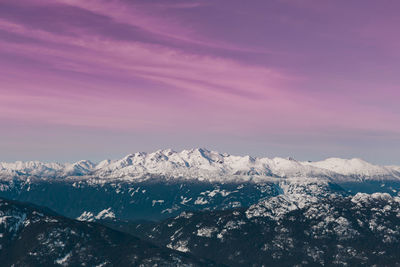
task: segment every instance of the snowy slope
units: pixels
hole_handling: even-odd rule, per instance
[[[349,159],[333,158],[329,158],[325,160],[317,162],[310,163],[306,162],[302,164],[319,168],[326,169],[330,170],[339,174],[347,176],[354,175],[362,177],[383,176],[394,176],[398,170],[394,167],[395,168],[374,165],[363,160],[358,158]]]
[[[104,160],[97,164],[86,160],[73,163],[62,164],[58,163],[45,163],[34,161],[28,162],[0,163],[0,177],[4,179],[17,178],[26,178],[32,176],[44,178],[80,178],[129,179],[145,179],[151,176],[160,176],[171,178],[195,179],[209,181],[222,181],[251,180],[256,181],[268,179],[300,177],[314,177],[345,181],[374,180],[400,180],[400,166],[378,166],[359,159],[349,159],[331,158],[316,162],[300,162],[292,159],[278,158],[259,158],[248,156],[237,156],[215,152],[200,148],[176,152],[170,149],[148,153],[140,152],[128,155],[120,160]]]
[[[189,251],[195,255],[206,257],[230,266],[262,266],[266,263],[270,266],[399,266],[400,262],[398,251],[400,243],[400,198],[381,193],[367,194],[360,193],[353,196],[330,195],[310,201],[308,193],[303,194],[297,190],[292,192],[267,199],[246,209],[239,209],[226,211],[188,212],[161,222],[149,225],[141,224],[131,227],[132,233],[152,242],[180,251]]]

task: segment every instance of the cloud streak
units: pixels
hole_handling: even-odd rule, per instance
[[[0,5],[0,97],[0,120],[7,124],[11,120],[69,127],[93,127],[97,129],[153,133],[159,132],[197,134],[215,133],[222,136],[234,133],[240,136],[265,136],[290,132],[302,134],[310,133],[323,135],[332,131],[365,133],[377,130],[388,133],[400,133],[400,111],[393,100],[399,97],[398,78],[388,70],[398,68],[398,62],[385,58],[389,55],[396,55],[397,51],[387,50],[384,40],[399,41],[391,35],[395,27],[386,27],[385,33],[376,30],[393,23],[390,12],[373,27],[362,23],[370,11],[359,14],[354,13],[356,7],[350,6],[340,19],[335,17],[338,6],[332,2],[329,9],[319,6],[308,8],[309,3],[281,1],[257,2],[245,7],[237,1],[227,2],[142,1],[64,0],[36,0],[31,1],[3,1]]]

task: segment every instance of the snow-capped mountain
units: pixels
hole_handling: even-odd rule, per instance
[[[357,158],[351,159],[330,158],[322,161],[314,162],[304,162],[283,158],[260,158],[248,156],[236,156],[200,148],[177,152],[170,149],[157,151],[152,153],[138,152],[117,160],[104,160],[97,164],[87,160],[71,163],[62,164],[58,163],[44,163],[35,161],[8,163],[0,163],[0,178],[4,179],[17,178],[25,179],[30,177],[88,179],[92,178],[109,179],[147,179],[151,177],[159,177],[189,179],[194,179],[202,181],[263,181],[274,178],[311,177],[327,178],[336,181],[390,180],[400,181],[400,166],[378,166]]]
[[[21,228],[15,235],[5,235],[7,243],[0,244],[0,258],[11,250],[1,253],[1,246],[11,248],[10,244],[26,242],[36,230],[40,238],[43,233],[30,226],[44,225],[56,233],[55,237],[65,234],[65,228],[85,232],[88,226],[100,224],[130,234],[136,235],[168,252],[193,254],[200,259],[206,259],[231,266],[261,266],[266,262],[273,266],[334,265],[376,265],[395,266],[399,265],[398,249],[400,237],[399,218],[400,204],[400,167],[374,165],[359,159],[346,159],[332,158],[317,162],[301,162],[293,159],[235,156],[202,149],[178,151],[162,150],[151,153],[135,153],[118,160],[106,160],[96,164],[89,161],[81,161],[71,164],[31,162],[0,163],[0,197],[44,206],[70,219],[60,219],[56,222],[44,221],[24,208],[22,213],[11,210],[0,203],[0,229],[5,221],[5,230]],[[57,255],[46,252],[54,250],[47,246],[41,247],[39,252],[27,250],[22,256],[33,253],[33,260],[49,259],[53,262],[70,261],[103,262],[103,259],[82,258],[78,252],[70,252],[68,243],[65,250],[61,247]],[[98,246],[90,243],[93,235],[100,240],[108,237],[90,234],[75,240],[86,247]],[[58,239],[49,236],[45,242],[58,244]],[[167,255],[161,259],[169,263],[171,257]],[[121,247],[119,240],[110,245]]]

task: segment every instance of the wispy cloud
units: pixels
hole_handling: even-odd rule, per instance
[[[251,5],[244,5],[238,1],[192,1],[159,1],[51,0],[13,1],[7,0],[0,4],[0,121],[34,121],[50,125],[78,126],[152,132],[160,131],[231,134],[267,136],[270,132],[278,135],[289,132],[303,134],[328,133],[334,130],[365,132],[376,130],[393,133],[400,132],[400,116],[395,100],[399,97],[398,80],[394,72],[399,63],[389,58],[397,53],[390,42],[398,40],[390,34],[395,31],[393,26],[380,33],[381,26],[393,24],[393,18],[380,19],[378,25],[361,23],[367,15],[354,13],[351,5],[339,20],[334,12],[341,9],[331,1],[331,9],[318,5],[311,8],[312,2],[258,1]]]

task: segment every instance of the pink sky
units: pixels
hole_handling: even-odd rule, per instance
[[[400,37],[398,33],[400,5],[399,1],[377,1],[259,0],[248,2],[232,0],[198,1],[153,0],[149,1],[106,0],[40,0],[18,1],[6,0],[0,3],[0,160],[66,160],[114,158],[139,150],[146,151],[170,147],[178,150],[200,146],[233,153],[272,156],[292,156],[302,159],[318,159],[331,156],[360,157],[379,163],[400,164],[400,74]]]

